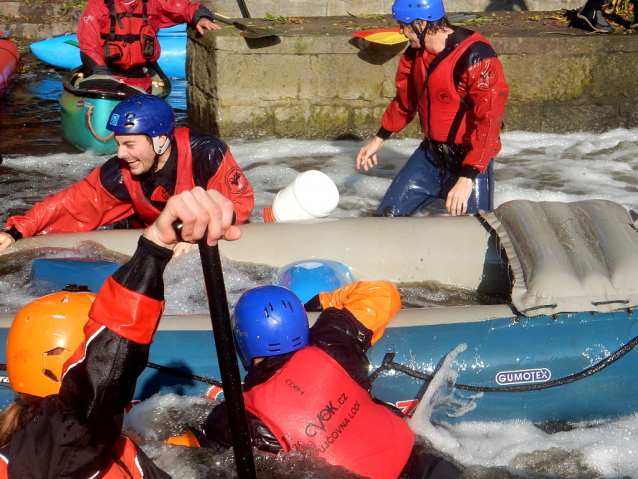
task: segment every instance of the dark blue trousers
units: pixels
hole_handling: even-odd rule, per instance
[[[424,141],[409,159],[394,179],[391,184],[374,216],[413,216],[438,198],[446,199],[448,193],[458,180],[462,169],[462,162],[466,154],[461,148],[451,147],[449,153],[449,159],[443,162],[437,159],[429,149],[428,142]],[[493,209],[494,182],[493,173],[493,161],[490,162],[486,170],[476,178],[472,194],[469,199],[466,213],[475,213],[479,210],[489,211]]]

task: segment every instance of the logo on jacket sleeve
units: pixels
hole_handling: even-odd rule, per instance
[[[240,168],[236,166],[234,166],[227,172],[225,180],[227,189],[233,194],[240,194],[247,190],[248,186],[248,182]]]
[[[487,89],[491,88],[495,85],[498,80],[498,75],[495,68],[491,65],[488,65],[486,69],[481,72],[480,77],[477,83],[477,86],[482,89]]]

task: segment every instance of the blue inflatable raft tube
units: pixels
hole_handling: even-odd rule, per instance
[[[161,29],[158,33],[158,38],[161,48],[161,57],[157,62],[168,78],[186,79],[185,69],[186,45],[187,38],[186,31],[186,24]],[[36,57],[47,64],[60,68],[71,70],[81,65],[80,52],[75,33],[55,37],[31,44],[30,48]]]
[[[68,284],[75,284],[79,286],[87,286],[91,292],[98,293],[106,279],[116,271],[120,265],[106,261],[87,259],[59,258],[61,259],[37,259],[33,261],[30,277],[30,287],[35,289],[42,295],[60,291],[64,289]]]

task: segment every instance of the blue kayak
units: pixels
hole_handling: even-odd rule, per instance
[[[185,79],[186,39],[186,24],[181,24],[173,27],[161,29],[158,33],[158,38],[161,48],[161,57],[157,62],[168,78]],[[31,44],[30,47],[35,56],[42,61],[56,67],[71,70],[81,65],[80,50],[77,44],[77,36],[72,34],[55,37]]]

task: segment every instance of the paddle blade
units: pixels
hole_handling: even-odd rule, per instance
[[[375,43],[389,45],[393,45],[403,43],[408,41],[406,37],[403,34],[399,33],[399,28],[391,29],[373,29],[355,32],[352,33],[353,36],[364,39],[370,42]]]
[[[251,39],[263,38],[273,36],[277,36],[283,32],[281,32],[270,28],[264,27],[255,27],[251,26],[246,28],[240,33],[243,37]]]

